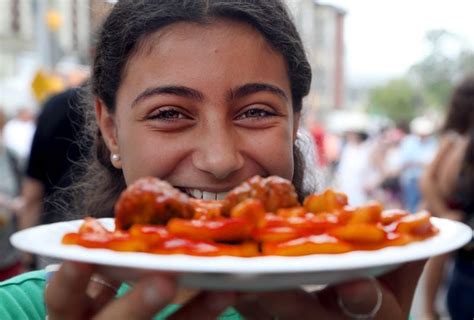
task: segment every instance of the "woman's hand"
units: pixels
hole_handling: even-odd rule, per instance
[[[356,315],[352,318],[364,319],[363,315],[367,315],[365,319],[407,319],[418,280],[423,268],[425,261],[407,264],[389,273],[378,278],[376,284],[368,279],[328,287],[314,294],[299,290],[279,292],[237,294],[218,292],[201,292],[176,312],[168,319],[215,318],[230,306],[234,306],[246,319],[312,319],[316,316],[320,319],[350,319],[350,314]],[[171,302],[176,293],[176,283],[172,277],[164,275],[149,275],[138,281],[132,290],[122,297],[114,300],[115,292],[108,285],[91,290],[91,279],[95,267],[83,264],[66,262],[50,281],[46,290],[46,302],[49,319],[81,319],[85,318],[104,319],[150,319]],[[371,316],[372,311],[376,311],[375,315]]]
[[[314,294],[299,290],[279,292],[242,294],[235,306],[246,319],[352,319],[407,319],[418,280],[423,268],[425,261],[405,264],[396,270],[378,278],[376,283],[372,280],[362,280],[328,287]],[[377,303],[381,303],[378,309]]]
[[[176,287],[173,279],[164,275],[155,275],[144,278],[137,282],[133,289],[122,298],[114,299],[116,292],[110,285],[99,287],[97,282],[91,281],[95,268],[91,265],[69,262],[65,262],[51,279],[46,288],[45,299],[49,320],[58,319],[86,319],[94,317],[96,319],[149,319],[156,313],[167,305],[174,298]],[[116,282],[111,285],[118,286]]]
[[[160,274],[152,274],[144,276],[134,284],[132,289],[122,297],[115,299],[117,282],[104,281],[94,275],[95,267],[91,265],[66,261],[51,279],[46,288],[45,299],[49,320],[60,319],[150,319],[164,308],[171,303],[176,294],[176,281],[172,276]],[[215,318],[221,313],[233,302],[232,295],[226,301],[227,295],[208,293],[203,295],[198,295],[193,301],[194,309],[192,314],[208,318]],[[179,311],[174,316],[180,318],[186,318],[187,308]]]

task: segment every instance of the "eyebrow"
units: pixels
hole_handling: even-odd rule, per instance
[[[202,93],[194,89],[183,86],[179,86],[171,85],[169,86],[162,86],[149,88],[145,90],[135,98],[131,105],[133,107],[141,101],[154,95],[175,95],[191,99],[201,101],[205,99]]]
[[[184,86],[171,85],[167,86],[161,86],[148,88],[138,95],[131,104],[132,109],[137,104],[145,99],[155,95],[175,95],[199,101],[204,101],[204,95],[200,92],[194,89]],[[276,94],[286,101],[290,100],[284,91],[278,87],[267,83],[249,83],[231,90],[228,96],[229,101],[259,92],[268,92]]]
[[[260,92],[268,92],[276,94],[282,98],[286,101],[289,101],[289,99],[285,92],[277,86],[266,83],[249,83],[232,90],[230,96],[229,94],[231,100],[241,98],[245,96]]]

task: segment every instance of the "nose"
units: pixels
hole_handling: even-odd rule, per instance
[[[218,130],[211,130],[197,137],[199,147],[195,151],[192,157],[193,165],[200,170],[201,170],[213,175],[216,179],[223,179],[242,168],[244,164],[244,158],[239,147],[239,140],[237,135],[226,127]]]

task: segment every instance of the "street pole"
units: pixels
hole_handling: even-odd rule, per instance
[[[53,62],[50,32],[47,27],[44,20],[47,10],[47,0],[32,0],[32,5],[33,11],[35,15],[35,21],[34,21],[36,33],[36,42],[37,48],[40,58],[40,62],[43,67],[48,71],[53,71]]]

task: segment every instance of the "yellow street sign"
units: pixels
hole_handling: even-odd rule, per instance
[[[32,90],[36,99],[40,102],[44,101],[49,95],[60,92],[60,91],[64,90],[64,83],[61,77],[57,76],[59,75],[49,74],[42,70],[36,72],[31,85]]]
[[[58,30],[62,25],[63,20],[61,15],[57,10],[51,9],[52,10],[48,10],[45,16],[45,20],[46,24],[47,25],[49,30],[54,32]]]

